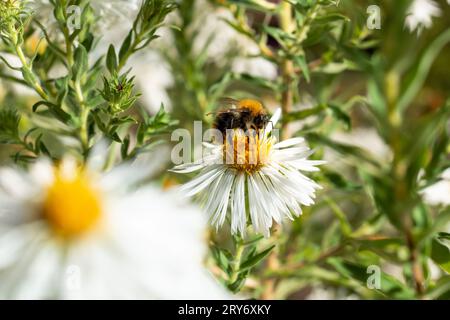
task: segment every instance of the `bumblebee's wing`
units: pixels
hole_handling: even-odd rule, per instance
[[[212,111],[207,113],[206,115],[217,115],[225,113],[234,112],[237,110],[234,108],[221,108],[220,110]]]
[[[223,113],[227,113],[232,111],[236,111],[239,102],[240,101],[233,98],[227,97],[223,97],[219,99],[219,105],[218,110],[210,112],[206,115],[214,115]]]
[[[232,109],[236,109],[240,101],[233,98],[227,97],[223,97],[219,99],[219,103],[220,109],[224,109],[227,110]]]

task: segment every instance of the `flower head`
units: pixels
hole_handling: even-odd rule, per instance
[[[203,268],[202,262],[206,248],[203,241],[204,224],[201,213],[194,207],[181,203],[169,192],[164,193],[151,186],[132,189],[132,185],[142,178],[142,169],[125,164],[107,173],[100,173],[95,167],[99,167],[98,156],[91,159],[88,166],[80,166],[74,161],[66,159],[56,166],[45,160],[40,160],[27,172],[18,169],[6,168],[0,170],[0,297],[16,299],[77,298],[89,299],[122,298],[130,299],[167,298],[173,299],[222,298],[228,297]]]
[[[435,17],[440,16],[441,11],[438,5],[432,0],[414,0],[408,10],[407,15],[405,22],[406,25],[411,32],[417,30],[417,33],[420,34],[424,28],[430,28],[432,24],[432,18]]]
[[[299,171],[317,171],[316,166],[325,162],[306,159],[313,153],[306,145],[303,138],[294,138],[279,142],[271,133],[271,129],[281,115],[279,109],[271,119],[267,128],[259,132],[245,135],[241,130],[234,130],[232,134],[227,133],[223,144],[204,144],[210,150],[200,161],[176,166],[173,171],[181,173],[200,171],[199,175],[191,181],[181,187],[182,191],[189,197],[198,194],[206,212],[210,213],[212,224],[218,228],[224,224],[229,208],[231,213],[231,230],[233,234],[245,234],[247,223],[249,217],[255,231],[268,236],[273,222],[281,223],[283,217],[294,218],[302,213],[300,205],[310,205],[314,203],[315,191],[320,186]]]

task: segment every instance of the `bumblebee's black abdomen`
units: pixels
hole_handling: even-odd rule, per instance
[[[247,130],[247,124],[251,119],[251,114],[250,110],[227,110],[229,111],[219,113],[217,114],[213,127],[221,131],[224,136],[227,129],[237,129],[239,128],[243,130]]]

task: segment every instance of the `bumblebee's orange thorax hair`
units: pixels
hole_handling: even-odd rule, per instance
[[[251,111],[253,115],[258,115],[256,114],[264,113],[264,109],[261,103],[255,100],[251,99],[241,99],[238,104],[238,108],[247,108]]]

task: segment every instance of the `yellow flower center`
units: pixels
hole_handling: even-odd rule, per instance
[[[231,137],[226,137],[223,152],[224,161],[226,165],[238,171],[250,174],[261,169],[261,167],[267,163],[273,143],[273,139],[265,137],[259,134],[245,134],[242,130],[236,129]]]
[[[43,205],[43,215],[54,230],[59,234],[65,237],[70,237],[77,236],[90,230],[97,224],[102,213],[100,194],[91,184],[84,170],[77,170],[72,176],[64,175],[61,169],[55,169],[55,179],[53,183],[48,189]]]

